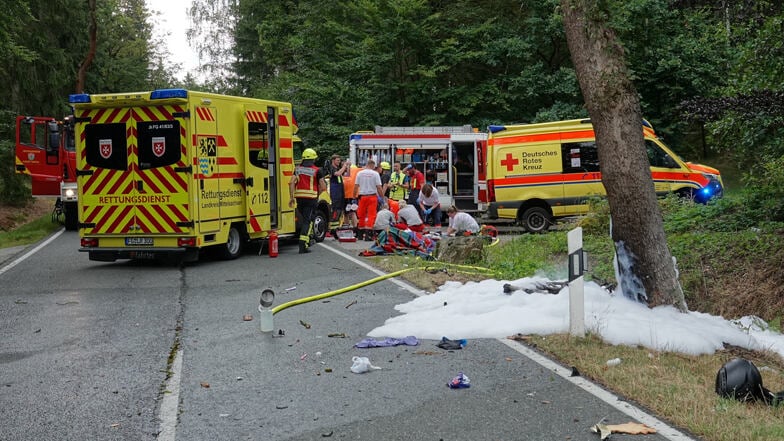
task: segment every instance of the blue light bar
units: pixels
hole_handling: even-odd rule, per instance
[[[184,89],[159,89],[152,92],[149,99],[159,99],[182,98],[187,98],[188,91]]]
[[[89,94],[73,94],[69,95],[69,103],[90,103],[91,101]]]
[[[488,127],[488,131],[491,133],[496,133],[501,131],[506,130],[506,126],[500,125],[489,125]]]

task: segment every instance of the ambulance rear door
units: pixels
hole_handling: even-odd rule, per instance
[[[79,155],[77,172],[80,196],[80,226],[85,234],[147,235],[147,238],[126,238],[124,246],[156,246],[151,235],[170,233],[174,234],[187,232],[191,225],[189,213],[188,186],[189,168],[185,160],[186,127],[184,118],[187,114],[181,105],[149,105],[151,106],[85,109],[77,114],[78,121],[84,124],[79,141],[85,144]]]

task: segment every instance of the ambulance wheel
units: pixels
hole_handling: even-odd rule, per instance
[[[78,222],[77,203],[73,202],[66,202],[63,207],[64,211],[64,223],[65,229],[69,231],[73,231],[78,229]]]
[[[551,217],[548,211],[544,208],[536,206],[528,208],[523,212],[520,218],[520,222],[525,229],[530,233],[541,233],[546,231],[552,223]]]
[[[237,227],[231,225],[228,235],[226,243],[219,247],[219,254],[222,259],[227,260],[236,259],[241,254],[242,246],[242,236]]]
[[[315,211],[313,218],[313,238],[317,242],[323,242],[326,236],[329,224],[329,218],[327,213],[323,209],[317,208]]]

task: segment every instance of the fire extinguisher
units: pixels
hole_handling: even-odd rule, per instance
[[[278,256],[278,236],[276,230],[272,230],[269,234],[268,238],[269,254],[270,257],[273,258]]]

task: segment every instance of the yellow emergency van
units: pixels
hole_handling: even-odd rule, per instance
[[[177,89],[161,89],[152,91],[132,93],[71,95],[69,100],[74,109],[79,203],[78,211],[81,251],[89,253],[89,260],[144,259],[197,260],[201,249],[212,248],[224,259],[238,258],[246,240],[266,240],[274,229],[280,238],[297,237],[295,209],[289,208],[289,181],[294,171],[293,144],[297,127],[290,103],[229,96]],[[328,203],[319,204],[316,216],[321,227],[315,238],[323,241],[329,216]]]
[[[530,232],[543,232],[550,226],[555,218],[583,214],[589,210],[588,202],[591,197],[606,195],[601,176],[594,132],[590,119],[518,125],[497,125],[488,127],[487,156],[487,214],[490,219],[508,219],[517,221]],[[714,168],[684,161],[658,139],[651,125],[644,120],[642,129],[656,192],[660,195],[675,193],[702,202],[722,195],[723,185],[719,171]]]

